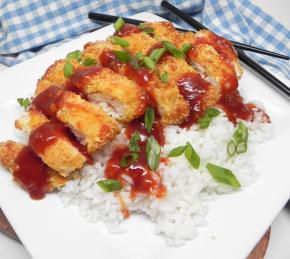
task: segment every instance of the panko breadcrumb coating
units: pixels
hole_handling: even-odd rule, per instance
[[[211,31],[202,30],[196,33],[179,33],[170,22],[158,22],[156,23],[145,23],[154,29],[154,37],[161,41],[166,40],[172,42],[177,48],[181,48],[185,43],[189,43],[193,44],[193,48],[189,52],[188,57],[194,66],[202,73],[212,81],[219,85],[222,91],[229,94],[235,91],[238,85],[238,78],[240,78],[242,73],[242,69],[236,56],[233,47],[228,49],[228,62],[223,57],[215,48],[215,42],[211,40],[210,35],[214,35]],[[203,43],[199,38],[204,38],[207,40]],[[225,41],[231,46],[228,40],[222,39]]]
[[[36,96],[47,89],[48,88],[53,85],[58,85],[63,87],[64,89],[66,86],[67,81],[68,83],[69,78],[65,77],[64,74],[64,67],[67,61],[63,59],[55,61],[49,68],[48,68],[43,76],[38,81],[36,88],[35,94]],[[73,59],[69,61],[73,65],[74,69],[74,70],[81,65],[80,64],[80,63]]]
[[[72,76],[71,80],[75,88],[82,88],[82,91],[90,101],[96,104],[104,102],[108,104],[116,115],[116,118],[122,122],[127,122],[139,117],[145,112],[146,104],[146,96],[144,90],[134,82],[108,68],[100,68],[98,72],[88,76],[86,75],[94,68],[81,68]],[[88,73],[84,74],[84,70],[88,71]]]
[[[8,169],[12,175],[13,177],[13,173],[15,165],[15,161],[17,157],[22,150],[25,146],[25,145],[24,145],[10,140],[5,142],[0,143],[0,161],[1,165]],[[53,169],[48,168],[49,180],[50,185],[48,187],[48,191],[52,191],[61,187],[68,181],[68,179],[61,176],[55,171],[51,170]]]
[[[44,123],[48,121],[47,117],[49,118],[56,119],[71,129],[72,131],[87,148],[90,153],[94,152],[109,142],[118,134],[120,129],[118,123],[104,112],[101,107],[98,107],[83,99],[78,95],[72,92],[60,88],[56,86],[52,86],[37,96],[32,103],[32,110],[15,122],[17,128],[29,132]],[[48,105],[44,107],[42,105],[45,101]],[[49,97],[55,100],[50,103]],[[41,109],[44,109],[44,113],[41,113]]]

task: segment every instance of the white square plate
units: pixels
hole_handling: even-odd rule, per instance
[[[0,204],[25,246],[35,259],[78,259],[82,258],[87,259],[100,258],[104,259],[163,258],[170,259],[215,258],[232,259],[245,258],[269,226],[274,218],[286,202],[290,195],[290,171],[289,167],[290,149],[290,103],[284,98],[251,72],[246,69],[240,84],[240,88],[248,100],[258,100],[264,103],[267,111],[275,125],[276,137],[272,140],[260,146],[255,157],[255,161],[261,175],[257,182],[237,193],[221,196],[214,202],[210,204],[210,211],[207,217],[209,224],[205,228],[200,228],[199,237],[182,247],[174,248],[167,246],[163,238],[154,234],[153,224],[147,218],[140,216],[133,216],[124,223],[128,230],[125,234],[118,235],[110,234],[102,223],[93,224],[85,222],[79,215],[75,208],[64,208],[55,194],[48,195],[45,199],[38,201],[31,200],[28,195],[11,181],[11,175],[1,168],[0,177]],[[62,58],[69,52],[76,49],[81,49],[85,42],[104,39],[113,33],[113,27],[109,26],[72,41],[4,71],[0,73],[1,90],[0,115],[0,141],[11,139],[17,139],[14,128],[14,120],[23,112],[16,101],[17,97],[26,97],[32,95],[38,78],[42,76],[48,66],[58,59]],[[141,20],[156,21],[162,19],[149,13],[141,13],[133,17]]]

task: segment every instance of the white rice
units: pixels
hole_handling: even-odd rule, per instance
[[[167,195],[161,199],[150,196],[138,195],[134,200],[130,200],[130,185],[124,187],[120,194],[132,216],[136,213],[143,213],[149,216],[152,221],[156,223],[156,233],[164,235],[168,245],[173,246],[184,245],[186,241],[194,239],[198,234],[198,228],[207,224],[205,220],[208,208],[208,201],[213,199],[222,194],[237,191],[230,187],[216,182],[204,166],[209,162],[225,167],[232,170],[242,185],[242,189],[256,181],[259,175],[255,167],[252,157],[258,144],[266,141],[272,137],[272,123],[261,123],[261,116],[257,114],[255,122],[244,122],[249,128],[248,152],[229,158],[226,150],[227,144],[232,137],[234,130],[234,125],[222,114],[213,120],[208,129],[200,130],[194,125],[188,130],[182,129],[177,126],[168,126],[165,130],[166,143],[162,150],[162,155],[166,156],[170,150],[189,141],[201,157],[201,167],[197,170],[192,168],[184,156],[171,158],[168,164],[161,163],[159,168],[162,179],[167,189]],[[121,211],[120,204],[114,193],[105,193],[96,183],[99,179],[103,179],[106,162],[117,143],[127,143],[123,131],[115,141],[109,144],[95,156],[96,163],[92,166],[87,166],[81,171],[82,178],[69,182],[58,194],[64,206],[74,205],[78,207],[81,215],[90,222],[102,221],[106,223],[110,232],[119,233],[126,231],[121,224],[124,219]]]

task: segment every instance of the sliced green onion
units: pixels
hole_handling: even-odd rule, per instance
[[[139,60],[135,57],[130,57],[129,63],[135,68],[133,69],[139,69],[140,67]]]
[[[214,108],[208,108],[198,120],[199,127],[202,129],[208,128],[213,118],[219,115],[220,113],[220,111]]]
[[[149,57],[145,56],[143,59],[143,62],[146,67],[152,70],[156,69],[155,68],[155,64],[153,60]]]
[[[248,128],[241,122],[239,122],[238,126],[235,131],[233,135],[233,139],[228,143],[227,151],[228,151],[229,156],[232,156],[236,153],[237,154],[245,153],[247,150],[248,134]],[[235,153],[232,155],[229,152],[229,146],[234,144],[235,146]]]
[[[189,142],[187,142],[185,152],[185,156],[191,165],[196,169],[198,169],[200,165],[200,158],[199,156],[192,146]]]
[[[136,55],[137,60],[138,59],[142,59],[144,55],[142,52],[137,52]]]
[[[168,81],[168,74],[166,70],[165,72],[161,74],[159,72],[159,77],[160,79],[163,83],[167,83]]]
[[[152,107],[148,107],[145,113],[144,120],[145,128],[150,134],[151,132],[153,125],[155,117],[155,113],[153,108]]]
[[[114,27],[117,32],[120,31],[123,26],[124,26],[125,22],[122,17],[119,17],[115,23],[114,22]]]
[[[64,75],[66,78],[70,77],[73,73],[74,68],[72,64],[71,63],[67,61],[65,64],[63,71],[64,71]]]
[[[173,45],[171,42],[167,41],[163,41],[162,43],[167,51],[169,51],[174,57],[178,58],[182,58],[184,57],[184,53]]]
[[[129,61],[131,57],[129,52],[127,51],[114,51],[114,53],[118,59],[120,61],[124,63],[128,62]]]
[[[243,142],[247,142],[248,138],[248,128],[241,122],[239,122],[238,126],[234,133],[233,137],[236,142],[239,143]]]
[[[175,157],[179,156],[183,154],[187,146],[181,146],[177,147],[171,150],[169,154],[168,153],[168,157]]]
[[[149,57],[153,60],[155,64],[156,64],[161,57],[165,52],[166,51],[165,48],[160,48],[158,49],[154,49],[150,55]]]
[[[69,61],[73,59],[77,59],[75,60],[79,61],[81,57],[81,53],[82,54],[80,50],[75,50],[75,51],[68,53],[66,57],[66,60]]]
[[[227,152],[230,157],[234,156],[234,155],[236,152],[236,146],[234,141],[232,140],[228,143],[227,148]]]
[[[205,114],[206,114],[212,118],[217,117],[221,112],[217,109],[213,108],[209,108],[205,110]]]
[[[85,66],[92,66],[97,64],[96,60],[90,57],[89,57],[85,58],[85,60],[81,63]]]
[[[130,153],[122,157],[122,159],[120,161],[120,166],[121,168],[125,168],[132,164],[134,162],[138,160],[139,156],[139,154],[137,153]]]
[[[122,47],[129,47],[129,42],[126,40],[120,37],[116,36],[113,36],[110,38],[112,43],[115,44],[120,45]]]
[[[161,149],[160,146],[154,137],[154,136],[151,135],[147,140],[146,147],[146,156],[147,162],[151,170],[155,170],[158,168],[160,159],[160,153]]]
[[[122,184],[118,181],[116,180],[112,180],[109,179],[105,180],[101,180],[97,182],[98,186],[104,191],[107,192],[111,192],[115,191],[120,190],[123,188]]]
[[[167,83],[168,81],[168,74],[166,70],[165,72],[161,74],[159,72],[159,77],[160,79],[163,83]]]
[[[31,103],[30,99],[28,98],[17,98],[17,101],[21,107],[23,107],[26,112],[28,108]]]
[[[138,143],[139,140],[140,142],[141,138],[138,132],[135,132],[132,136],[129,142],[129,150],[132,152],[138,152],[140,151],[140,147]]]
[[[192,48],[192,44],[190,43],[186,43],[182,45],[184,46],[181,47],[181,51],[182,51],[184,55],[186,55],[188,51]]]
[[[213,178],[217,181],[222,183],[233,187],[234,188],[240,188],[241,186],[240,182],[238,180],[231,170],[225,168],[209,163],[206,166],[209,172]]]
[[[200,128],[203,129],[204,129],[208,128],[212,119],[207,115],[204,115],[198,119],[198,123]]]
[[[150,35],[154,34],[154,29],[151,27],[143,23],[142,23],[138,25],[138,28],[142,31]]]
[[[238,143],[236,149],[237,154],[245,153],[247,150],[247,142],[240,142],[242,143]]]

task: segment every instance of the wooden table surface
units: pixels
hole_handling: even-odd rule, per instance
[[[263,259],[265,255],[268,245],[270,237],[270,231],[271,233],[270,227],[268,230],[260,241],[256,246],[247,259]],[[21,243],[21,242],[17,235],[12,227],[1,209],[0,207],[0,231],[2,232],[11,238]]]

